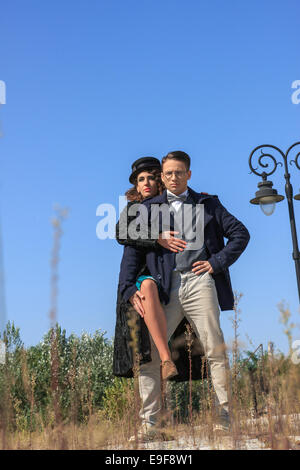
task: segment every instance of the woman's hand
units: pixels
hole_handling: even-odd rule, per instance
[[[183,251],[186,247],[187,243],[184,240],[177,238],[174,237],[174,234],[178,234],[180,232],[172,231],[167,231],[160,233],[159,237],[157,241],[161,246],[173,252],[178,253],[178,251]]]
[[[141,294],[141,292],[140,291],[136,291],[129,299],[129,301],[133,307],[140,315],[143,319],[145,313],[144,310],[142,303],[142,300],[145,300],[145,296]]]

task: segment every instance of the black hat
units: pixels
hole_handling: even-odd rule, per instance
[[[156,158],[152,157],[142,157],[134,162],[132,165],[132,172],[129,178],[130,183],[134,184],[134,179],[137,175],[140,172],[154,169],[158,169],[161,170],[161,165],[160,161]]]

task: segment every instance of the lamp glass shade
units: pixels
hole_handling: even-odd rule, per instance
[[[274,202],[266,202],[260,201],[259,204],[261,209],[266,216],[268,216],[272,215],[275,209],[276,205],[276,203]],[[266,197],[265,199],[267,199]]]

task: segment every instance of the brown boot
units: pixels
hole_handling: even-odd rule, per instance
[[[178,372],[176,367],[173,361],[171,360],[167,360],[163,362],[161,362],[161,374],[162,380],[166,380],[174,376],[178,375]]]

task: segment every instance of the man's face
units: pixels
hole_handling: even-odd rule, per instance
[[[174,194],[178,195],[184,192],[187,188],[187,182],[191,176],[191,170],[187,171],[185,164],[181,161],[171,159],[167,159],[163,166],[161,176],[163,182],[166,188]]]

